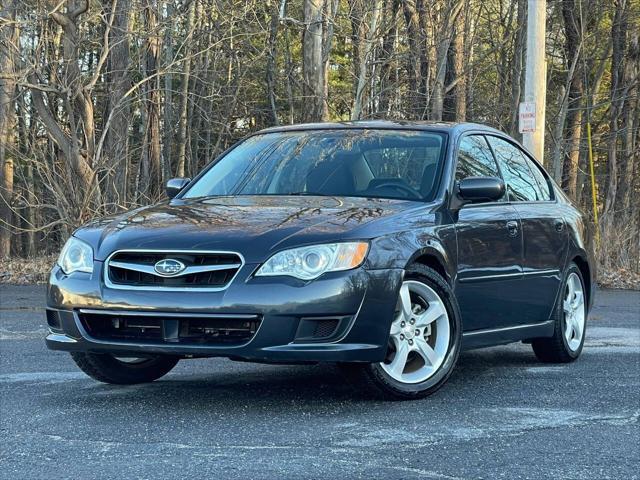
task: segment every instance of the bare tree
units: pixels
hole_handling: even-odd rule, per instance
[[[408,105],[407,111],[409,118],[422,119],[426,111],[428,102],[427,85],[429,81],[429,61],[425,25],[427,17],[423,0],[402,0],[402,4],[406,27],[409,53],[407,57],[407,68],[409,93],[407,97]]]
[[[437,29],[436,48],[436,71],[432,97],[431,114],[431,119],[436,120],[442,120],[445,89],[445,81],[447,70],[447,56],[452,39],[454,26],[464,5],[461,0],[449,0],[441,6],[439,24]]]
[[[308,107],[305,117],[306,121],[322,121],[328,119],[328,106],[325,94],[326,90],[327,73],[323,56],[323,48],[325,41],[323,13],[327,0],[304,0],[303,59],[304,93],[308,100]]]
[[[470,120],[489,124],[517,135],[517,112],[522,90],[526,0],[120,0],[0,0],[0,158],[1,162],[0,235],[2,255],[34,252],[39,238],[47,237],[46,249],[55,250],[72,228],[105,213],[140,206],[163,197],[162,181],[171,174],[192,175],[247,133],[278,123],[372,118]],[[587,121],[591,128],[596,186],[595,197],[608,236],[600,252],[601,263],[640,270],[640,265],[629,260],[640,256],[639,179],[640,112],[637,34],[640,29],[640,3],[628,0],[595,0],[588,2],[564,0],[549,3],[547,27],[547,158],[553,159],[553,174],[582,207],[592,208],[586,137]]]
[[[582,104],[584,92],[583,85],[583,71],[577,69],[575,65],[582,65],[582,5],[576,5],[575,0],[564,0],[562,8],[566,38],[566,57],[572,66],[569,71],[566,121],[567,138],[566,153],[564,163],[562,179],[562,185],[565,190],[572,198],[576,198],[582,119]]]
[[[376,0],[373,5],[373,9],[370,13],[369,18],[368,30],[365,35],[364,43],[364,47],[360,53],[357,72],[356,90],[353,105],[351,119],[356,120],[360,119],[362,115],[362,107],[364,92],[367,81],[367,63],[371,54],[374,42],[374,38],[377,33],[379,18],[383,7],[382,0]]]
[[[607,168],[608,180],[606,188],[605,199],[603,211],[604,231],[608,232],[613,230],[613,222],[615,215],[615,200],[617,195],[619,170],[618,165],[618,135],[620,118],[622,114],[625,100],[623,83],[625,67],[626,43],[628,24],[628,5],[627,0],[614,0],[615,9],[613,17],[611,35],[613,48],[612,52],[611,81],[610,96],[611,100],[609,129],[610,127]]]
[[[620,179],[616,202],[619,210],[619,218],[625,223],[627,214],[633,208],[632,201],[638,181],[636,171],[640,162],[640,146],[638,142],[638,131],[640,127],[638,123],[640,114],[640,100],[638,83],[640,82],[640,55],[639,34],[637,29],[632,35],[628,50],[624,74],[624,83],[626,90],[627,106],[624,110],[622,122],[623,126],[622,147],[621,151],[622,155],[620,163]]]
[[[510,117],[509,133],[515,137],[518,135],[518,110],[521,99],[521,92],[523,91],[524,75],[523,67],[525,46],[526,30],[527,0],[517,0],[517,26],[515,36],[511,77],[511,90]]]
[[[157,199],[160,195],[163,177],[161,153],[160,126],[160,78],[158,74],[158,68],[161,44],[161,37],[158,31],[158,7],[157,0],[144,0],[143,12],[145,25],[148,36],[145,43],[144,64],[144,72],[146,76],[145,87],[145,98],[144,107],[146,118],[144,129],[144,139],[140,164],[138,183],[138,194],[151,199]]]
[[[181,177],[185,177],[187,132],[189,97],[189,86],[192,60],[191,59],[193,42],[191,40],[193,36],[195,23],[195,0],[189,4],[185,28],[187,32],[187,40],[184,46],[184,55],[183,70],[181,88],[181,98],[178,133],[177,156],[176,176]],[[171,159],[165,159],[169,164]]]
[[[396,70],[394,67],[396,63],[393,57],[395,52],[398,34],[398,24],[397,19],[400,0],[385,0],[385,5],[383,15],[383,36],[381,48],[379,55],[381,61],[379,83],[380,81],[380,88],[378,110],[379,116],[391,116],[391,99],[398,96],[394,87],[395,81],[394,74]]]
[[[131,104],[130,99],[125,94],[131,88],[129,32],[129,20],[131,5],[131,0],[112,0],[106,4],[109,9],[114,8],[114,20],[109,36],[109,49],[105,76],[110,87],[104,118],[111,117],[111,121],[107,128],[104,144],[104,157],[103,161],[106,171],[104,181],[105,201],[113,206],[125,204],[128,197],[127,184],[130,166],[128,153]]]
[[[12,214],[11,205],[13,196],[14,180],[14,157],[16,153],[15,132],[15,112],[14,105],[16,89],[15,64],[14,59],[16,52],[18,34],[16,24],[16,0],[11,0],[0,12],[0,258],[7,257],[11,254],[11,223]]]

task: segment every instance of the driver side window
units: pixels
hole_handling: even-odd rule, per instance
[[[494,177],[501,178],[501,176],[496,162],[484,136],[480,135],[470,135],[463,137],[460,143],[458,151],[458,159],[455,178],[457,182],[468,177]]]

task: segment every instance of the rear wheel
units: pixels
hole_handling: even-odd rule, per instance
[[[566,363],[576,360],[581,353],[584,344],[587,315],[587,304],[583,277],[577,265],[571,263],[566,273],[561,299],[558,303],[554,316],[555,323],[553,336],[548,338],[537,338],[532,341],[533,350],[538,359],[544,362],[555,363]]]
[[[79,352],[74,352],[70,355],[81,370],[94,379],[105,383],[118,384],[133,384],[151,382],[167,374],[177,363],[179,358],[171,356],[161,355],[149,357],[117,357],[107,354],[99,354]]]
[[[444,384],[453,370],[459,354],[461,339],[460,316],[456,300],[448,284],[436,271],[421,265],[414,265],[407,273],[400,289],[395,316],[390,328],[387,354],[384,361],[376,364],[346,364],[344,368],[351,379],[360,387],[377,396],[392,399],[411,399],[424,397],[434,392]]]

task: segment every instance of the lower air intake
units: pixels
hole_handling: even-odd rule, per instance
[[[240,345],[246,343],[252,339],[260,325],[261,319],[256,315],[218,316],[209,315],[167,314],[140,315],[133,312],[123,313],[119,312],[81,311],[79,317],[81,324],[91,337],[100,340],[130,343],[159,343],[189,345],[213,345],[227,346]]]

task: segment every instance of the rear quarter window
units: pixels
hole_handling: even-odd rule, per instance
[[[550,185],[548,180],[545,174],[541,171],[540,167],[531,160],[526,153],[520,150],[520,152],[531,171],[533,176],[536,180],[540,188],[541,194],[541,198],[538,200],[547,201],[552,200]]]

